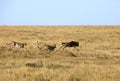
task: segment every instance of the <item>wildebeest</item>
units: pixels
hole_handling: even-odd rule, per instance
[[[78,50],[79,49],[75,48],[79,46],[79,42],[77,41],[72,41],[68,42],[62,42],[62,47],[61,45],[60,49],[65,49],[67,47],[73,47]]]
[[[54,51],[56,47],[56,44],[50,45],[42,42],[38,42],[37,40],[37,46],[39,49],[46,50],[49,52]]]

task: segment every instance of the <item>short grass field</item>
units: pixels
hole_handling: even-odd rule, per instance
[[[0,81],[120,81],[120,26],[0,26]],[[40,41],[49,44],[55,44],[57,45],[56,49],[52,52],[48,54],[45,50],[41,50],[37,48],[37,41]],[[76,48],[80,50],[78,51],[72,47],[70,48],[65,48],[64,50],[60,49],[61,45],[62,42],[66,42],[73,41],[78,41],[80,45]],[[25,49],[12,48],[7,46],[6,43],[10,43],[11,41],[15,41],[24,43],[28,43]]]

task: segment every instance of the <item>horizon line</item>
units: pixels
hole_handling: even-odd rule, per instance
[[[0,25],[1,26],[120,26],[120,25]]]

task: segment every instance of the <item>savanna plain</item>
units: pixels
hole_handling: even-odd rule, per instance
[[[0,26],[0,81],[120,81],[120,26]],[[37,41],[40,41],[49,44],[56,44],[56,49],[50,53],[47,53],[46,50],[42,50],[37,48]],[[79,43],[79,47],[76,48],[80,50],[78,52],[75,48],[71,47],[68,47],[63,50],[58,48],[62,47],[61,46],[61,42],[65,42],[74,41],[72,40],[80,42]],[[11,41],[15,41],[20,42],[27,43],[26,47],[22,49],[16,48],[12,48],[6,45],[6,43],[10,43]]]

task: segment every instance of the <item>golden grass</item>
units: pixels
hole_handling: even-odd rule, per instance
[[[0,81],[120,81],[120,26],[61,26],[30,26],[1,26],[0,29]],[[36,44],[36,40],[43,42],[53,44],[57,44],[57,47],[55,51],[50,54],[48,54],[44,51],[37,49]],[[73,48],[67,48],[64,50],[58,50],[61,44],[61,42],[72,41],[70,40],[75,40],[80,42],[80,46],[77,48],[81,51],[77,51]],[[12,41],[25,42],[29,45],[27,45],[27,50],[23,49],[10,48],[6,46],[6,43],[8,43]],[[72,54],[76,55],[76,57],[73,57]]]

